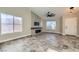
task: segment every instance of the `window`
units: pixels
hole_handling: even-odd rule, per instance
[[[15,15],[14,20],[14,32],[22,32],[22,18],[20,17],[16,17]]]
[[[46,23],[47,29],[49,29],[52,30],[50,29],[55,30],[56,28],[56,21],[47,21]]]
[[[6,14],[2,13],[1,14],[1,34],[4,34],[16,32],[22,32],[22,18],[20,17],[18,17]]]
[[[11,15],[1,13],[1,33],[3,34],[8,33],[12,33],[13,31],[13,16]]]

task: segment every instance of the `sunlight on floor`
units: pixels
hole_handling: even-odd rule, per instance
[[[57,51],[50,48],[47,48],[49,49],[45,52],[57,52]]]

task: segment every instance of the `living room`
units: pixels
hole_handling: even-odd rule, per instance
[[[79,51],[79,43],[78,45],[79,39],[78,41],[79,37],[79,30],[78,32],[79,26],[79,19],[78,21],[79,17],[78,18],[79,14],[79,8],[77,7],[0,7],[0,17],[1,15],[0,24],[1,24],[0,27],[0,43],[1,43],[0,47],[0,51],[7,52],[50,52],[48,51],[55,52],[63,52],[61,51],[65,52],[66,50],[66,52],[70,51],[74,52]]]

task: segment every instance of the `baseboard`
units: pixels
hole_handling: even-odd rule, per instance
[[[17,37],[4,40],[0,40],[0,44],[1,43],[13,40],[19,39],[24,37],[28,37],[32,35],[31,34],[27,35],[19,36]]]
[[[79,35],[76,35],[76,37],[79,37]]]
[[[79,35],[70,35],[72,36],[79,37]],[[62,35],[67,35],[63,33],[62,33]]]
[[[62,36],[62,33],[58,32],[44,32],[42,33],[46,33],[57,34],[61,34]]]
[[[55,33],[63,35],[61,34],[63,33],[58,32]]]

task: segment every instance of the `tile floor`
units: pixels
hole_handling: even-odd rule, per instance
[[[77,37],[68,36],[64,36],[57,34],[45,33],[43,33],[36,36],[28,37],[21,38],[16,40],[10,41],[4,43],[0,43],[0,52],[79,52],[79,38]]]

